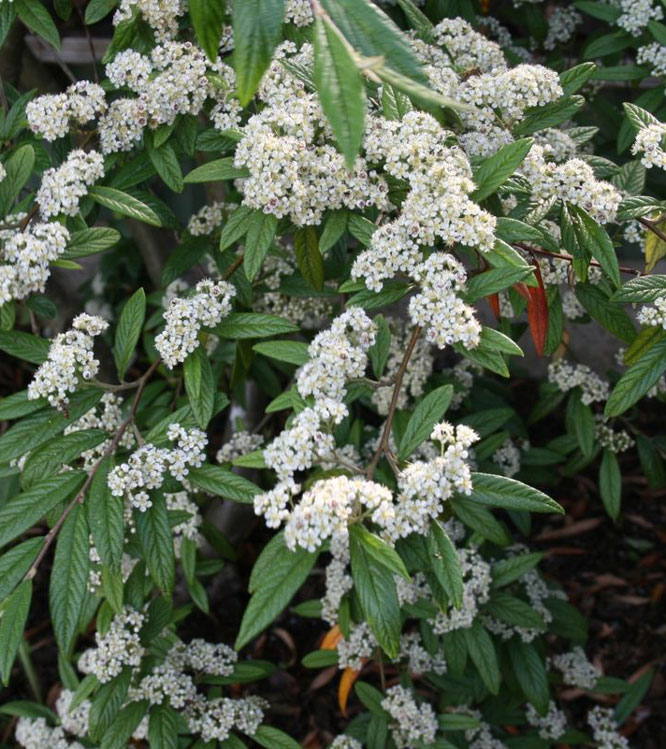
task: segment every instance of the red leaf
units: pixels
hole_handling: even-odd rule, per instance
[[[548,307],[546,295],[540,268],[537,262],[534,261],[535,269],[535,273],[538,283],[538,287],[526,287],[528,292],[527,309],[528,319],[531,333],[538,356],[542,356],[545,345],[548,327]]]
[[[487,300],[497,320],[499,320],[501,315],[500,314],[499,293],[495,293],[488,296]]]
[[[514,284],[513,287],[525,300],[529,302],[530,295],[529,291],[529,287],[527,287],[525,283],[520,282]]]

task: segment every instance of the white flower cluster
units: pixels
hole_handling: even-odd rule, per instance
[[[580,207],[587,211],[593,218],[601,223],[613,222],[622,198],[621,193],[610,183],[595,178],[592,167],[580,158],[570,159],[561,164],[548,161],[549,151],[542,146],[534,144],[518,170],[529,182],[535,199],[546,202],[552,197]]]
[[[164,482],[167,471],[177,480],[182,481],[188,473],[188,467],[199,467],[205,459],[205,449],[207,442],[206,433],[196,428],[187,430],[178,424],[174,423],[169,426],[167,434],[169,440],[176,443],[175,449],[159,448],[149,443],[141,446],[129,457],[128,461],[117,466],[108,474],[107,483],[112,495],[127,498],[130,506],[143,513],[152,505],[148,490],[159,489]]]
[[[321,222],[324,210],[341,208],[360,209],[373,205],[384,211],[389,207],[387,199],[388,187],[384,179],[368,168],[363,158],[359,157],[351,170],[347,169],[343,156],[329,140],[330,132],[316,95],[307,92],[302,83],[285,71],[279,61],[295,49],[289,42],[280,46],[259,90],[259,97],[267,104],[260,113],[252,116],[242,130],[244,136],[236,148],[234,165],[249,169],[250,175],[243,183],[244,204],[279,217],[289,216],[296,225],[315,225]],[[309,66],[312,62],[312,47],[306,44],[291,60]]]
[[[108,323],[101,318],[82,313],[75,318],[69,331],[59,334],[52,340],[46,361],[40,365],[28,387],[28,400],[46,397],[51,405],[57,408],[63,408],[68,402],[68,393],[76,391],[81,379],[89,380],[95,376],[99,369],[99,362],[93,355],[94,337],[98,336],[108,328]]]
[[[171,38],[178,33],[178,18],[186,12],[186,5],[180,0],[122,0],[113,17],[113,24],[117,26],[122,22],[131,19],[136,10],[153,30],[157,41],[163,41]]]
[[[491,582],[492,582],[490,565],[474,549],[459,549],[458,553],[463,575],[463,598],[461,607],[457,609],[451,602],[446,612],[438,612],[434,619],[430,620],[434,633],[440,635],[460,629],[467,629],[472,625],[480,607],[489,600]]]
[[[634,440],[626,430],[617,430],[607,424],[602,414],[595,414],[595,438],[600,447],[607,449],[614,453],[621,453],[631,448],[634,444]]]
[[[666,296],[656,300],[653,306],[644,306],[638,311],[637,318],[641,324],[656,327],[661,327],[666,329]]]
[[[88,700],[81,701],[79,705],[72,710],[70,708],[74,696],[74,692],[67,689],[63,689],[55,704],[55,709],[63,729],[74,736],[81,737],[87,735],[91,702]]]
[[[481,326],[475,316],[473,308],[466,304],[458,295],[465,290],[466,272],[462,264],[449,254],[441,253],[434,253],[424,262],[416,267],[413,274],[415,279],[420,283],[421,290],[411,298],[409,305],[409,314],[412,322],[426,329],[426,339],[441,349],[454,343],[461,343],[468,348],[475,348],[480,343]]]
[[[187,231],[193,236],[202,236],[211,234],[222,224],[224,219],[236,206],[230,203],[216,201],[211,204],[203,206],[199,211],[191,216],[188,222]]]
[[[83,745],[77,741],[72,742],[68,739],[62,726],[52,727],[48,725],[45,718],[36,718],[20,717],[15,727],[15,738],[19,745],[25,749],[68,749],[85,749]]]
[[[651,20],[660,21],[663,17],[663,8],[657,3],[652,0],[617,0],[617,4],[622,12],[616,22],[617,25],[634,36],[640,36],[643,30]]]
[[[636,62],[640,65],[648,64],[652,75],[657,76],[666,76],[666,46],[657,42],[653,42],[649,44],[641,47],[637,50]]]
[[[632,154],[642,153],[641,162],[645,167],[650,168],[655,166],[666,170],[666,152],[663,145],[666,141],[666,124],[662,123],[653,123],[640,129],[632,146]]]
[[[451,59],[460,70],[477,69],[489,73],[496,70],[502,70],[506,68],[504,56],[499,45],[489,40],[482,34],[476,31],[465,21],[461,18],[442,20],[433,30],[434,39],[448,51]]]
[[[468,749],[506,749],[505,744],[493,736],[490,725],[482,720],[481,712],[468,708],[464,708],[456,711],[461,714],[475,718],[479,723],[479,727],[465,730],[464,734],[466,739],[469,743]]]
[[[576,646],[571,651],[557,655],[552,658],[552,662],[555,667],[562,672],[563,680],[566,685],[576,687],[582,689],[592,689],[601,675],[597,668],[588,660],[584,650],[580,647]]]
[[[66,160],[59,167],[46,170],[43,174],[41,184],[36,196],[36,200],[39,205],[40,212],[46,219],[63,214],[67,216],[73,216],[77,215],[80,199],[87,194],[87,187],[104,176],[104,160],[101,154],[94,151],[86,152],[77,148],[69,153]]]
[[[381,704],[395,722],[390,727],[392,737],[398,749],[408,749],[417,743],[429,744],[434,742],[438,726],[437,717],[431,705],[427,703],[417,704],[411,691],[399,685],[387,688],[386,695]]]
[[[101,86],[87,81],[79,81],[68,87],[64,93],[43,95],[26,104],[26,115],[30,129],[48,141],[53,141],[66,135],[69,130],[71,122],[81,125],[93,119],[99,114],[106,110],[105,92]]]
[[[302,27],[310,25],[313,21],[312,5],[309,0],[286,0],[285,5],[285,22],[294,24],[296,26]]]
[[[43,293],[47,281],[50,276],[50,263],[55,261],[65,251],[70,234],[65,227],[55,222],[48,223],[32,223],[22,230],[5,230],[0,232],[0,239],[4,242],[0,254],[0,305],[15,300],[25,299],[30,293]]]
[[[225,697],[216,698],[208,700],[198,699],[188,706],[184,712],[184,716],[191,731],[200,735],[205,742],[226,740],[234,728],[248,735],[252,735],[256,732],[264,717],[264,710],[269,704],[260,697],[252,696],[245,698],[233,699]]]
[[[601,749],[629,749],[630,744],[627,739],[619,733],[617,724],[612,709],[596,706],[588,712],[587,721],[592,729],[595,745]]]
[[[610,391],[609,383],[601,378],[586,365],[578,364],[572,364],[560,359],[549,364],[548,371],[548,381],[556,385],[563,393],[577,387],[581,387],[581,402],[587,405],[596,402],[603,402],[609,397]]]
[[[352,269],[352,278],[363,279],[369,289],[380,292],[384,280],[390,279],[398,274],[415,275],[422,262],[420,247],[431,247],[439,238],[447,247],[458,243],[485,251],[493,248],[496,218],[470,199],[469,195],[475,188],[468,159],[461,149],[449,145],[452,134],[446,130],[429,114],[414,111],[408,113],[399,121],[373,116],[368,123],[364,140],[367,157],[373,162],[384,162],[384,169],[390,176],[409,182],[410,189],[395,220],[385,223],[373,233],[369,247],[356,260]],[[428,265],[420,271],[427,272]]]
[[[554,50],[558,45],[567,43],[573,36],[577,27],[582,21],[582,17],[573,7],[560,6],[556,6],[548,19],[548,29],[546,38],[543,44],[545,50]]]
[[[399,659],[407,661],[407,666],[410,672],[416,674],[423,674],[431,671],[439,675],[446,673],[447,669],[447,664],[444,654],[441,650],[433,656],[427,651],[418,632],[409,632],[401,635]]]
[[[180,551],[183,539],[186,538],[194,542],[197,546],[201,546],[204,539],[200,531],[203,520],[197,505],[190,497],[188,490],[174,493],[165,493],[165,499],[167,510],[184,512],[189,513],[189,518],[180,522],[171,528],[174,544],[174,551],[176,558],[180,558]]]
[[[531,704],[527,704],[526,715],[529,724],[534,727],[539,729],[539,735],[543,740],[556,742],[567,730],[567,718],[563,711],[558,708],[555,702],[550,700],[546,715],[541,716]]]
[[[262,446],[264,439],[261,434],[253,434],[245,430],[241,430],[233,434],[231,438],[219,449],[216,455],[216,460],[218,463],[229,462],[258,449]]]
[[[83,430],[94,429],[100,429],[109,433],[109,439],[91,449],[84,451],[81,455],[85,467],[90,468],[104,453],[110,443],[111,436],[119,429],[123,422],[123,418],[121,409],[123,402],[122,398],[108,391],[102,395],[100,402],[77,420],[65,428],[64,435]],[[118,444],[119,447],[127,449],[133,446],[134,438],[131,430],[125,430]]]
[[[514,476],[520,471],[521,461],[521,455],[520,450],[516,445],[511,438],[507,438],[503,444],[493,453],[492,458],[493,462],[498,466],[503,475],[510,478]]]
[[[410,398],[419,398],[423,393],[424,384],[432,372],[433,356],[431,345],[420,336],[417,340],[403,376],[396,404],[397,409],[404,409],[408,404]],[[385,380],[393,381],[400,367],[410,334],[408,329],[403,320],[399,318],[391,318],[389,322],[391,333],[391,337],[388,356],[383,376]],[[372,395],[372,402],[376,407],[379,414],[385,416],[388,411],[394,388],[392,384],[376,388]]]
[[[559,163],[563,162],[575,156],[578,150],[578,146],[575,140],[566,130],[558,128],[548,128],[534,134],[534,138],[536,143],[544,147],[544,150],[548,155],[549,160]],[[558,224],[552,224],[552,227],[559,229]]]
[[[362,749],[362,745],[357,739],[343,734],[336,737],[333,741],[329,746],[329,749]]]
[[[236,292],[234,287],[225,281],[215,282],[209,279],[205,279],[196,284],[194,296],[172,299],[164,314],[166,328],[155,338],[155,346],[165,363],[170,369],[185,360],[190,353],[196,349],[199,344],[198,336],[202,326],[214,328],[231,310],[231,300]]]
[[[349,551],[349,539],[347,535],[339,535],[331,537],[330,549],[332,558],[325,570],[325,593],[321,600],[322,606],[321,618],[333,626],[338,623],[338,613],[343,596],[353,588],[353,580],[347,569],[350,560]]]
[[[85,674],[94,674],[101,683],[107,683],[120,673],[125,666],[136,667],[140,665],[145,650],[139,639],[139,634],[145,618],[143,614],[129,607],[125,607],[122,612],[114,616],[105,634],[95,633],[96,647],[85,651],[81,656],[77,664],[79,671]]]
[[[336,647],[338,655],[338,665],[339,669],[350,668],[357,671],[361,670],[364,660],[371,658],[377,646],[377,642],[374,637],[367,622],[362,622],[358,624],[352,624],[350,628],[349,637],[341,639],[338,643]]]

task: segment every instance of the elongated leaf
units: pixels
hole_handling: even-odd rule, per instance
[[[542,617],[538,612],[534,610],[530,604],[514,596],[503,592],[497,591],[492,596],[490,601],[485,607],[488,613],[495,618],[514,627],[524,628],[542,631],[546,629],[545,623]]]
[[[543,493],[521,482],[503,476],[472,472],[472,479],[473,488],[470,499],[484,505],[531,512],[554,512],[563,514],[564,510],[559,504]]]
[[[151,161],[157,172],[167,186],[176,193],[182,192],[184,184],[182,172],[178,158],[173,148],[170,144],[163,144],[159,148],[151,145],[147,146],[147,152]],[[150,140],[145,141],[149,144]]]
[[[119,675],[101,686],[92,702],[89,719],[89,732],[92,739],[97,741],[103,736],[113,723],[125,699],[131,679],[132,670],[127,666]]]
[[[178,734],[179,718],[178,713],[169,705],[163,704],[158,706],[151,711],[148,736],[151,747],[157,747],[165,749],[177,749],[178,745]]]
[[[12,666],[23,637],[24,629],[30,607],[32,592],[32,580],[25,580],[19,585],[6,602],[0,622],[0,677],[5,687],[9,682]]]
[[[479,621],[475,621],[471,627],[463,630],[467,643],[467,650],[479,673],[484,684],[492,694],[499,694],[501,679],[497,654],[490,635]]]
[[[221,36],[225,18],[225,4],[215,0],[188,0],[188,5],[190,17],[198,41],[211,62],[215,62],[218,56]]]
[[[652,682],[654,675],[654,669],[650,668],[639,678],[634,682],[615,707],[614,714],[615,721],[620,725],[624,723],[634,710],[641,703],[647,692]]]
[[[608,277],[617,288],[621,285],[619,267],[616,252],[606,230],[599,225],[584,209],[573,205],[568,205],[569,214],[572,219],[575,233],[579,244],[588,248],[592,255],[599,263]]]
[[[619,289],[614,293],[610,300],[612,302],[635,303],[648,303],[653,302],[666,295],[666,276],[662,275],[652,275],[650,276],[639,276],[628,281]]]
[[[220,236],[220,243],[219,247],[222,252],[245,235],[249,227],[249,221],[254,212],[247,206],[241,205],[230,215],[223,227]]]
[[[327,18],[317,18],[315,22],[314,51],[314,79],[323,110],[330,124],[340,150],[344,155],[348,168],[352,169],[361,144],[364,128],[366,105],[365,92],[357,66],[346,43],[341,39],[336,29]]]
[[[258,313],[231,313],[214,329],[215,334],[222,338],[239,339],[261,338],[276,335],[298,332],[298,326],[291,322],[278,316]]]
[[[538,552],[528,553],[506,558],[492,565],[492,584],[494,588],[502,587],[513,582],[535,567],[543,558],[543,554]]]
[[[37,34],[58,50],[60,49],[60,40],[57,28],[53,20],[43,4],[38,0],[15,0],[16,11],[23,22]]]
[[[628,409],[648,392],[666,370],[666,340],[660,339],[644,353],[642,357],[627,370],[615,386],[606,404],[604,415],[611,417],[618,416]]]
[[[58,648],[64,653],[69,653],[73,645],[87,592],[89,565],[89,533],[86,515],[82,506],[77,503],[66,519],[58,535],[54,560],[54,573],[50,576],[49,605]]]
[[[146,304],[145,292],[141,287],[131,296],[123,308],[116,329],[114,351],[114,359],[119,379],[122,381],[139,339],[145,318]]]
[[[350,535],[350,548],[352,575],[356,592],[366,621],[379,644],[391,659],[397,657],[400,645],[401,615],[393,573],[376,561],[363,544],[354,535]]]
[[[6,176],[0,184],[0,207],[4,216],[8,212],[12,204],[28,180],[32,171],[35,160],[35,153],[33,147],[29,145],[25,145],[18,148],[12,153],[4,164]]]
[[[150,703],[145,699],[143,700],[130,702],[121,709],[110,727],[103,735],[100,744],[100,749],[124,749],[132,735],[136,730],[143,718],[147,713]]]
[[[256,211],[251,217],[248,223],[243,262],[246,275],[249,281],[254,280],[260,270],[277,231],[278,221],[274,215]]]
[[[271,60],[273,52],[279,40],[284,14],[284,0],[234,0],[232,17],[235,43],[234,58],[238,98],[243,106],[247,105],[252,98]]]
[[[407,579],[411,579],[402,560],[396,551],[380,538],[366,529],[361,524],[353,524],[349,530],[350,536],[353,536],[358,544],[362,545],[366,553],[382,566],[393,573]]]
[[[458,554],[448,535],[437,520],[431,522],[428,538],[428,549],[432,562],[433,571],[437,579],[442,586],[447,596],[458,609],[462,603],[463,591],[463,584],[462,571]]]
[[[398,454],[401,459],[407,459],[419,445],[429,437],[434,427],[444,416],[453,396],[453,387],[449,385],[444,385],[431,392],[422,399],[414,409],[401,440]]]
[[[470,302],[474,302],[481,298],[506,289],[515,283],[524,279],[533,274],[533,268],[526,266],[507,266],[509,267],[495,268],[490,269],[471,277],[467,283],[466,297]]]
[[[504,525],[499,522],[486,508],[471,500],[457,497],[452,501],[452,507],[457,518],[470,528],[478,533],[483,537],[500,546],[505,546],[511,542],[511,538]]]
[[[73,232],[70,236],[66,250],[62,257],[66,259],[73,259],[86,256],[100,252],[110,248],[121,239],[121,233],[114,229],[105,227],[92,227],[81,231]]]
[[[571,422],[573,423],[575,435],[583,455],[588,456],[592,454],[594,448],[595,432],[595,423],[594,416],[589,405],[582,403],[579,392],[573,391],[570,396],[568,403],[568,411],[571,415]]]
[[[308,344],[300,341],[267,341],[253,345],[254,351],[267,357],[292,364],[301,365],[307,362],[309,358],[308,349]]]
[[[576,296],[590,316],[625,343],[631,344],[637,335],[633,322],[627,313],[616,304],[612,303],[599,287],[592,285],[578,283],[575,288]],[[626,289],[626,285],[618,292],[619,293]]]
[[[213,371],[207,356],[202,347],[199,347],[187,356],[183,367],[185,386],[192,411],[200,428],[205,430],[213,414],[214,406],[215,385]]]
[[[28,490],[9,500],[0,511],[0,546],[4,545],[18,536],[37,522],[42,516],[48,512],[60,502],[65,500],[82,486],[85,475],[82,471],[70,471],[45,479],[35,484]]]
[[[599,489],[602,500],[607,513],[616,522],[620,512],[622,488],[622,479],[620,467],[615,453],[607,448],[603,450],[601,463],[599,473]]]
[[[187,174],[184,179],[185,184],[199,183],[228,180],[248,176],[249,173],[244,169],[239,169],[234,166],[234,157],[226,157],[205,163],[201,166],[196,168]]]
[[[300,749],[301,745],[282,731],[268,725],[262,724],[252,736],[252,739],[261,746],[267,749]]]
[[[10,550],[0,557],[0,602],[5,600],[27,573],[44,544],[44,537],[37,537],[25,541]]]
[[[484,160],[474,172],[474,178],[477,188],[469,197],[479,202],[493,193],[514,173],[529,151],[533,143],[533,138],[525,138],[508,144],[489,157]]]
[[[95,547],[103,563],[115,571],[119,570],[123,551],[124,523],[123,498],[112,495],[107,485],[107,476],[113,465],[113,458],[106,458],[101,465],[92,481],[87,500],[85,504],[88,514],[88,520]]]
[[[550,699],[547,676],[545,665],[538,651],[532,643],[525,643],[515,637],[508,642],[509,654],[514,673],[526,699],[532,704],[542,716],[547,712]]]
[[[325,221],[323,230],[319,240],[319,248],[321,253],[326,253],[342,236],[347,228],[348,218],[348,212],[344,210],[330,212]]]
[[[530,108],[523,119],[514,129],[514,134],[522,136],[530,135],[543,129],[555,127],[571,117],[585,104],[585,100],[582,96],[574,95],[569,95],[540,107]]]
[[[570,94],[574,93],[581,88],[594,73],[597,67],[594,62],[586,62],[578,65],[559,74],[560,84],[565,94]]]
[[[273,622],[287,605],[306,579],[318,556],[299,547],[293,552],[286,548],[282,539],[282,544],[275,544],[272,548],[270,574],[261,578],[250,600],[243,616],[235,646],[237,651]]]
[[[173,589],[175,572],[174,551],[172,538],[165,501],[163,495],[153,491],[151,495],[152,505],[144,512],[135,512],[137,535],[143,552],[143,556],[152,579],[165,596],[170,597]]]
[[[13,331],[0,331],[0,349],[17,358],[36,364],[40,364],[47,358],[51,343],[51,341],[25,332],[12,330]]]
[[[294,236],[294,249],[299,269],[306,280],[315,290],[319,290],[323,289],[324,275],[323,258],[319,249],[319,245],[316,230],[312,227],[304,227],[297,230]]]
[[[208,464],[205,464],[199,467],[191,469],[188,475],[188,480],[199,488],[208,493],[227,498],[237,502],[251,504],[256,494],[260,493],[261,489],[247,479],[225,468]]]
[[[103,206],[118,214],[139,220],[151,225],[158,227],[162,226],[160,219],[153,209],[140,200],[124,192],[115,188],[104,186],[94,186],[89,188],[88,194],[94,201]]]

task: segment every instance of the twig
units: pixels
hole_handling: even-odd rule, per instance
[[[666,233],[658,227],[655,221],[642,217],[638,217],[636,220],[659,237],[662,241],[666,242]]]
[[[395,383],[393,392],[382,435],[376,451],[367,469],[366,473],[367,479],[372,479],[377,466],[382,455],[389,451],[389,444],[392,425],[396,410],[403,378],[411,356],[417,341],[421,333],[421,329],[417,324],[414,328],[406,350],[395,378]]]
[[[99,77],[96,60],[96,55],[93,42],[88,25],[86,24],[84,14],[80,5],[76,3],[77,10],[84,29],[91,56],[91,60],[93,68],[93,72],[95,83],[99,83]]]
[[[222,276],[224,280],[228,280],[233,274],[241,265],[243,263],[244,255],[242,254],[237,257],[229,268],[225,272]]]
[[[557,253],[520,242],[515,242],[514,246],[527,252],[531,253],[564,260],[569,262],[573,262],[575,258],[571,255],[563,253]],[[645,275],[643,272],[638,269],[631,268],[623,266],[618,266],[619,271],[628,274],[640,276]],[[602,267],[598,261],[591,259],[590,264],[596,267]]]
[[[20,226],[21,231],[24,231],[32,220],[39,212],[39,205],[35,204],[31,211],[21,223]]]
[[[92,483],[104,460],[115,452],[127,428],[133,423],[143,391],[148,381],[161,362],[161,358],[158,358],[138,381],[139,385],[128,417],[119,427],[109,445],[96,463],[92,467],[81,489],[74,498],[67,506],[46,536],[44,544],[38,555],[23,579],[33,579],[40,564],[68,516],[77,504],[82,503]]]

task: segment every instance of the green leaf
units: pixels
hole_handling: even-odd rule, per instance
[[[382,68],[389,68],[401,75],[425,87],[428,86],[428,80],[420,63],[407,40],[400,30],[386,14],[368,0],[322,0],[322,4],[336,26],[355,49],[367,57],[383,57],[385,62]]]
[[[559,74],[560,84],[565,95],[574,93],[582,87],[590,78],[595,73],[597,65],[593,62],[582,63]]]
[[[14,4],[17,12],[22,21],[31,29],[57,50],[60,50],[60,40],[57,28],[52,18],[40,0],[15,0]]]
[[[119,380],[122,381],[134,352],[141,333],[145,317],[146,307],[146,299],[144,289],[140,288],[131,296],[123,308],[116,329],[113,353]]]
[[[599,489],[602,500],[607,513],[616,522],[620,514],[622,487],[622,477],[620,467],[615,453],[606,447],[602,453],[602,458],[599,471]]]
[[[36,364],[41,364],[47,358],[51,343],[51,341],[25,332],[12,330],[13,331],[0,331],[0,349],[17,358]]]
[[[188,0],[188,5],[190,17],[197,39],[210,61],[214,63],[218,57],[220,41],[225,19],[225,4],[215,0]]]
[[[451,401],[453,394],[453,386],[445,385],[436,389],[422,398],[414,409],[406,428],[400,440],[398,456],[401,460],[407,459],[422,442],[429,438],[435,425],[442,419]]]
[[[379,314],[372,319],[377,328],[377,332],[375,342],[369,349],[369,355],[372,366],[373,372],[377,378],[380,378],[386,366],[390,352],[391,336],[389,325],[383,315]]]
[[[156,749],[177,749],[178,745],[179,714],[169,705],[165,704],[161,704],[151,710],[148,735],[150,746]],[[190,8],[192,8],[192,0],[190,0]]]
[[[472,200],[479,202],[495,192],[516,170],[526,156],[534,142],[532,138],[525,138],[508,144],[486,159],[474,170],[474,178],[477,188],[470,196]]]
[[[204,349],[200,346],[186,357],[183,368],[185,387],[190,405],[199,427],[205,430],[213,415],[214,409],[215,382],[212,368]]]
[[[85,9],[85,21],[86,25],[91,25],[98,22],[108,15],[118,4],[118,0],[90,0]]]
[[[337,650],[327,649],[329,650],[319,650],[313,651],[307,654],[302,658],[301,662],[304,667],[317,669],[329,667],[338,663],[338,657]]]
[[[615,336],[627,344],[632,343],[636,336],[636,331],[632,320],[622,308],[612,302],[598,286],[588,284],[578,283],[575,287],[576,296],[590,316],[598,322]],[[618,293],[626,289],[626,285]]]
[[[631,46],[635,43],[634,37],[624,31],[616,31],[618,32],[606,34],[591,41],[587,44],[583,50],[583,58],[591,60],[619,52]]]
[[[456,497],[451,503],[455,516],[470,528],[478,533],[484,538],[500,546],[505,546],[511,542],[511,538],[503,524],[497,521],[491,512],[490,512],[482,506],[470,500],[460,497]]]
[[[504,559],[492,565],[492,588],[498,588],[507,585],[519,579],[525,574],[535,567],[543,558],[543,554],[538,552],[522,554]]]
[[[546,629],[545,623],[542,617],[531,605],[517,597],[501,592],[494,592],[489,603],[485,606],[486,611],[493,617],[514,627],[525,628],[542,631]]]
[[[597,0],[575,0],[574,5],[580,10],[596,18],[612,23],[616,21],[622,13],[620,8],[612,5],[608,5]]]
[[[365,246],[369,245],[373,234],[377,228],[375,224],[366,218],[354,213],[348,214],[348,231],[360,242]]]
[[[342,236],[347,228],[348,219],[349,213],[345,210],[337,210],[329,213],[325,220],[323,230],[319,240],[319,249],[321,253],[326,253]]]
[[[255,211],[248,222],[247,234],[245,244],[243,263],[245,273],[249,281],[253,281],[259,272],[277,231],[278,221],[274,215],[266,214],[261,211]]]
[[[237,94],[242,106],[246,106],[252,98],[272,58],[273,52],[279,40],[284,16],[284,0],[234,0],[233,5],[232,20],[235,44],[233,59],[236,73]]]
[[[568,203],[569,215],[572,219],[574,231],[579,245],[588,248],[592,255],[600,264],[606,274],[616,288],[621,285],[620,274],[616,252],[606,230],[599,225],[584,209]]]
[[[88,195],[97,203],[118,214],[141,221],[153,226],[159,227],[162,225],[160,220],[154,210],[140,200],[120,190],[111,187],[103,186],[91,186],[88,191]]]
[[[545,494],[523,483],[513,479],[498,475],[473,472],[472,477],[473,489],[469,499],[481,504],[508,509],[532,512],[554,512],[563,514],[564,511],[560,505]]]
[[[616,722],[621,725],[625,722],[634,710],[641,703],[647,692],[652,682],[654,675],[654,669],[650,668],[638,679],[634,682],[615,707],[614,716]]]
[[[496,233],[499,238],[507,243],[511,243],[517,241],[523,241],[534,242],[538,244],[543,241],[543,236],[539,229],[523,222],[519,220],[506,217],[498,217]]]
[[[30,177],[35,161],[35,153],[33,147],[29,145],[25,145],[16,149],[9,157],[4,164],[6,175],[0,184],[0,205],[2,209],[3,215],[7,213],[11,207],[12,202],[16,199]]]
[[[629,102],[624,102],[623,107],[628,119],[635,129],[637,130],[654,125],[661,124],[655,116],[645,109]]]
[[[125,699],[131,679],[132,669],[126,666],[121,673],[110,681],[102,685],[92,701],[89,717],[89,730],[90,738],[94,741],[99,741],[102,737],[113,724]]]
[[[196,168],[187,174],[184,179],[185,184],[212,182],[229,180],[248,176],[249,172],[243,168],[239,169],[234,166],[234,157],[230,156],[208,162]]]
[[[148,713],[149,703],[147,699],[134,702],[129,702],[120,710],[109,729],[103,734],[100,744],[100,749],[124,749],[143,718]]]
[[[301,745],[296,741],[280,730],[262,723],[251,737],[254,741],[266,749],[300,749]]]
[[[137,535],[148,570],[152,579],[165,596],[170,597],[173,590],[175,571],[174,552],[172,536],[164,496],[160,493],[153,491],[151,495],[152,505],[144,512],[135,512]]]
[[[353,536],[358,544],[362,545],[365,552],[379,564],[394,574],[401,576],[407,580],[411,579],[405,567],[404,563],[396,551],[380,538],[366,529],[361,525],[357,523],[350,526],[349,531],[350,537]]]
[[[231,213],[221,231],[219,249],[223,251],[244,236],[248,229],[250,217],[253,215],[254,211],[248,207],[241,205]]]
[[[117,230],[105,227],[92,227],[84,230],[71,233],[66,249],[61,257],[68,259],[74,259],[105,251],[120,241],[122,235]]]
[[[535,645],[522,642],[519,638],[513,637],[508,643],[509,655],[515,676],[525,697],[541,715],[545,715],[548,709],[550,698],[547,675],[545,665]]]
[[[467,650],[487,689],[493,694],[499,694],[501,679],[497,654],[491,637],[479,621],[475,621],[471,627],[463,630],[467,645]]]
[[[651,215],[663,209],[663,203],[652,197],[645,196],[631,195],[624,198],[620,204],[616,216],[617,221],[622,221]]]
[[[254,345],[253,350],[258,353],[276,360],[294,364],[299,366],[305,364],[309,359],[308,348],[308,344],[300,341],[266,341]]]
[[[392,660],[399,654],[401,623],[400,608],[393,573],[371,555],[366,546],[354,535],[350,534],[350,550],[352,575],[357,596],[365,618],[378,643]]]
[[[514,134],[523,136],[530,135],[544,129],[556,127],[573,116],[585,103],[584,97],[577,95],[568,95],[540,107],[529,108],[525,116],[514,129]]]
[[[594,416],[589,405],[582,403],[581,397],[579,392],[573,390],[568,402],[568,411],[571,415],[571,421],[574,427],[574,432],[579,446],[584,456],[589,456],[593,453],[595,438],[595,423]]]
[[[145,139],[146,148],[149,158],[158,174],[169,188],[176,193],[182,192],[184,186],[184,182],[182,172],[178,158],[173,148],[170,144],[166,144],[162,145],[158,148],[153,146],[150,139]]]
[[[428,545],[428,551],[432,561],[432,569],[437,579],[442,586],[447,596],[457,609],[462,604],[463,590],[463,582],[462,571],[458,554],[454,546],[446,532],[437,520],[433,520],[430,525],[429,533],[427,541]]]
[[[633,278],[627,282],[613,294],[609,301],[611,302],[634,303],[640,303],[644,304],[649,303],[666,296],[666,275],[649,275],[647,276],[640,276]]]
[[[300,328],[290,321],[274,315],[255,313],[232,313],[213,329],[214,333],[222,338],[241,340],[241,339],[260,338],[283,334],[298,332]]]
[[[32,592],[32,580],[26,580],[21,583],[7,600],[3,608],[3,613],[0,619],[0,677],[4,685],[8,686],[12,667],[18,650],[23,638],[24,630],[30,607]]]
[[[112,495],[107,485],[107,476],[113,465],[113,458],[105,458],[93,478],[85,505],[88,513],[88,520],[95,547],[99,554],[101,561],[115,571],[120,570],[124,539],[124,521],[123,498]]]
[[[202,466],[190,469],[188,476],[188,480],[197,487],[208,493],[241,503],[252,504],[254,500],[254,496],[263,490],[247,479],[225,468],[204,463]]]
[[[0,511],[0,547],[12,540],[34,525],[44,515],[79,489],[83,483],[85,475],[81,470],[62,473],[45,479],[35,484],[28,490],[18,495],[6,502]]]
[[[49,605],[56,641],[61,652],[68,654],[73,646],[87,593],[89,566],[89,533],[86,515],[84,509],[80,504],[76,504],[67,517],[58,535],[53,566],[54,571],[50,578],[49,595]]]
[[[235,646],[238,651],[264,629],[272,623],[290,602],[293,596],[304,582],[313,566],[318,555],[299,548],[292,552],[284,544],[283,536],[279,536],[280,543],[269,544],[255,564],[255,568],[261,564],[262,557],[269,547],[270,566],[264,574],[260,577],[244,613]]]
[[[319,291],[323,290],[324,274],[323,258],[319,249],[319,243],[315,227],[309,226],[297,229],[294,235],[294,249],[298,266],[304,278],[315,290]]]
[[[0,602],[4,601],[29,571],[32,564],[43,547],[44,543],[44,537],[36,537],[25,541],[10,550],[0,557]]]
[[[606,404],[604,412],[606,416],[613,417],[618,416],[628,409],[648,392],[659,379],[666,369],[666,340],[661,339],[649,348],[638,361],[629,368],[616,384]]]
[[[471,304],[481,298],[485,297],[505,289],[533,274],[533,268],[529,266],[507,266],[509,267],[493,268],[477,274],[469,278],[467,285],[466,297]]]
[[[324,113],[330,125],[339,148],[345,157],[347,168],[352,169],[361,145],[364,129],[366,105],[365,91],[357,65],[347,45],[331,22],[325,17],[317,17],[315,21],[314,44],[314,80]]]

